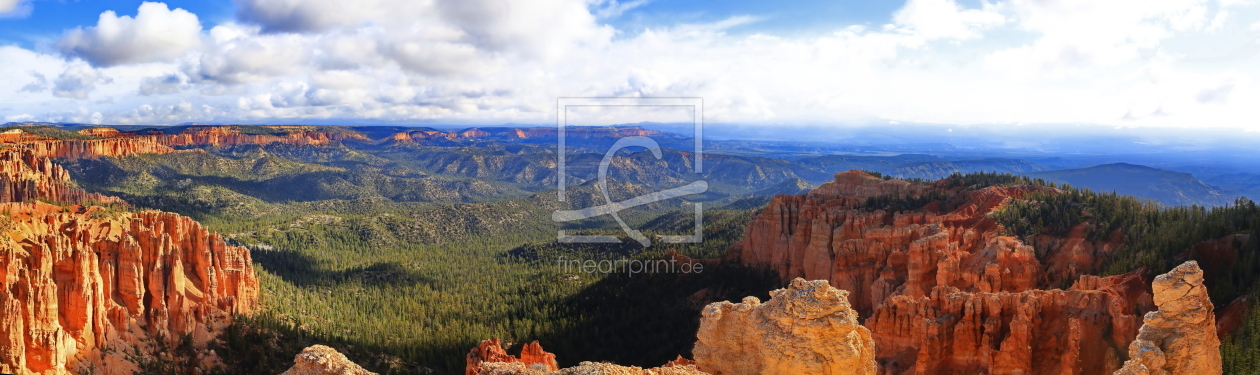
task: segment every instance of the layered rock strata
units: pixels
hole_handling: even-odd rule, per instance
[[[1132,375],[1141,374],[1164,375],[1217,374],[1223,372],[1212,304],[1203,281],[1203,273],[1196,262],[1190,261],[1182,264],[1165,274],[1157,276],[1153,282],[1154,300],[1159,310],[1147,313],[1139,334],[1129,347],[1129,359],[1116,375]]]
[[[704,309],[694,351],[695,363],[700,370],[714,375],[877,374],[878,368],[875,358],[875,345],[870,332],[859,324],[857,314],[849,305],[847,292],[832,287],[824,280],[807,281],[797,278],[786,288],[772,291],[770,300],[763,304],[755,297],[746,297],[741,303],[721,302],[710,304]]]

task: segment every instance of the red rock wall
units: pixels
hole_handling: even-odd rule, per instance
[[[176,151],[155,141],[154,135],[132,137],[83,140],[37,140],[12,144],[0,150],[0,203],[0,250],[0,373],[48,375],[74,373],[130,374],[134,367],[125,357],[134,346],[146,350],[156,337],[175,339],[188,334],[203,349],[217,328],[229,322],[232,314],[253,311],[258,298],[258,284],[248,249],[226,245],[219,235],[209,232],[190,218],[158,211],[112,212],[102,207],[67,206],[27,201],[41,199],[67,203],[125,203],[118,198],[89,193],[75,187],[67,171],[53,162],[53,158],[90,158]]]
[[[1039,259],[1035,248],[1013,237],[1001,235],[1001,226],[985,215],[1000,207],[1010,198],[1053,189],[1033,186],[991,187],[969,192],[939,183],[928,186],[878,178],[856,171],[837,174],[835,179],[802,196],[777,196],[746,230],[745,239],[733,246],[730,258],[745,265],[775,270],[784,278],[827,279],[833,287],[850,291],[849,299],[874,335],[878,357],[884,372],[945,373],[1099,373],[1116,369],[1127,359],[1125,349],[1141,325],[1141,313],[1152,309],[1149,290],[1138,274],[1107,280],[1082,275],[1096,271],[1103,254],[1117,247],[1113,242],[1088,242],[1079,228],[1065,238],[1038,238],[1045,264]],[[913,212],[856,209],[872,196],[910,197],[928,193],[949,193],[962,203],[945,213],[936,202]],[[1066,280],[1078,280],[1073,290],[1038,290],[1066,284]]]
[[[93,365],[99,373],[130,373],[121,351],[158,335],[173,339],[189,333],[203,346],[218,325],[225,324],[233,313],[247,313],[256,306],[258,283],[247,248],[227,246],[217,234],[210,233],[192,219],[175,214],[153,211],[135,213],[109,212],[99,207],[57,206],[41,203],[2,203],[0,208],[9,218],[0,241],[0,336],[0,372],[22,374],[57,374],[79,372]]]
[[[88,202],[111,203],[122,204],[122,199],[93,193],[89,193],[75,187],[67,171],[46,157],[39,156],[36,151],[18,148],[0,149],[0,202],[21,202],[41,198],[59,202],[81,203]]]

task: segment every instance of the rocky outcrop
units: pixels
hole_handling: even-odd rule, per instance
[[[0,132],[0,143],[10,143],[51,139],[51,137],[43,136],[29,133],[21,129],[11,129],[6,131]]]
[[[731,249],[726,260],[778,272],[781,277],[826,280],[831,286],[848,291],[848,300],[871,331],[881,369],[887,373],[1105,373],[1117,370],[1128,357],[1126,346],[1136,335],[1144,313],[1155,308],[1141,271],[1107,278],[1084,276],[1099,269],[1106,254],[1119,247],[1118,235],[1104,241],[1088,241],[1084,226],[1073,227],[1065,237],[1034,236],[1035,247],[1002,233],[1002,227],[988,215],[1011,200],[1036,192],[1055,193],[1056,189],[1040,186],[996,186],[973,190],[952,185],[948,179],[927,185],[877,178],[861,171],[839,172],[833,180],[802,196],[777,196],[747,227],[744,238]],[[878,203],[926,196],[927,205],[893,210]],[[1069,290],[1051,290],[1072,284]]]
[[[467,355],[465,375],[708,375],[697,370],[694,363],[681,357],[658,368],[644,369],[637,367],[626,367],[603,363],[583,362],[578,366],[563,369],[559,369],[554,354],[544,351],[537,341],[523,346],[520,357],[514,357],[506,353],[497,337],[483,341]]]
[[[545,372],[550,372],[558,370],[558,365],[554,354],[544,351],[537,341],[522,346],[520,357],[514,357],[506,353],[497,337],[488,340],[484,340],[466,356],[466,375],[475,375],[479,373],[482,363],[503,363],[516,362],[527,368]]]
[[[9,149],[0,149],[0,202],[23,202],[38,199],[43,199],[59,202],[80,203],[91,202],[117,204],[123,204],[122,199],[93,193],[89,193],[77,188],[71,180],[68,172],[48,158],[39,156],[36,152],[26,149]]]
[[[377,375],[375,373],[368,371],[351,361],[344,355],[332,348],[322,345],[315,345],[305,349],[294,358],[295,365],[280,375]]]
[[[711,304],[704,309],[694,351],[696,364],[700,370],[714,375],[835,374],[876,374],[878,369],[875,359],[875,345],[869,331],[858,323],[858,314],[848,305],[847,292],[832,287],[822,280],[808,281],[797,278],[787,288],[772,291],[770,300],[763,304],[756,297],[746,297],[741,303],[720,302]]]
[[[1147,313],[1139,334],[1129,347],[1130,358],[1116,374],[1126,375],[1135,374],[1169,375],[1218,374],[1223,372],[1212,304],[1203,281],[1203,273],[1196,262],[1190,261],[1182,264],[1165,274],[1157,276],[1153,282],[1154,300],[1159,310]]]
[[[0,324],[0,373],[31,374],[61,374],[93,370],[97,373],[128,375],[133,367],[126,359],[124,350],[148,347],[156,337],[177,338],[188,334],[202,348],[218,327],[229,322],[231,314],[253,311],[257,300],[258,283],[247,248],[227,246],[217,234],[210,233],[192,219],[175,214],[153,211],[133,213],[110,211],[101,207],[58,206],[42,203],[0,203],[0,212],[7,213],[0,242]]]

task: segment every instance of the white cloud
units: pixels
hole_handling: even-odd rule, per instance
[[[1246,28],[1256,20],[1248,9],[1230,8],[1228,13],[1197,0],[1034,1],[1002,0],[967,9],[950,0],[912,0],[894,14],[891,26],[840,25],[823,36],[786,36],[755,32],[763,18],[752,15],[730,17],[710,23],[671,25],[617,33],[603,20],[640,2],[553,0],[529,4],[491,0],[396,1],[392,0],[269,1],[239,0],[239,18],[193,34],[197,45],[156,58],[93,60],[94,66],[11,46],[0,46],[0,102],[23,103],[22,112],[40,120],[89,122],[97,112],[105,123],[239,122],[316,119],[498,123],[546,123],[554,120],[554,98],[562,96],[704,96],[706,120],[717,122],[765,123],[854,123],[921,122],[966,124],[1069,122],[1132,126],[1229,125],[1259,114],[1245,104],[1260,101],[1255,79],[1260,70],[1246,59],[1203,65],[1194,60],[1236,47],[1219,48],[1234,28]],[[144,12],[133,19],[118,16],[79,33],[101,35],[102,25],[126,19],[134,30],[147,13],[171,15],[181,11]]]
[[[1000,25],[1006,22],[1005,18],[995,10],[993,6],[986,3],[983,9],[964,9],[953,0],[909,0],[904,7],[894,13],[893,19],[896,24],[907,28],[929,39],[939,39],[943,38],[958,39],[971,39],[980,37],[980,32],[989,28]]]
[[[182,9],[170,10],[165,3],[144,2],[140,6],[136,17],[118,16],[113,10],[101,13],[96,26],[71,30],[56,43],[59,50],[68,55],[81,57],[97,66],[110,66],[122,64],[158,61],[168,61],[182,56],[188,51],[198,46],[201,32],[201,25],[196,15]]]

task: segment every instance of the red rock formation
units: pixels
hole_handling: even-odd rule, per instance
[[[150,138],[144,137],[134,138],[108,138],[84,140],[49,140],[25,142],[17,144],[12,148],[28,150],[39,157],[75,159],[89,159],[107,156],[124,156],[143,153],[150,153],[161,154],[175,152],[173,148],[153,142]]]
[[[1098,373],[1116,370],[1127,358],[1125,347],[1137,334],[1142,312],[1152,309],[1149,291],[1138,273],[1108,278],[1081,276],[1099,269],[1102,255],[1116,248],[1118,241],[1087,242],[1083,227],[1074,228],[1066,238],[1035,237],[1036,249],[1013,237],[1001,235],[1002,227],[986,215],[1009,201],[1035,191],[1054,192],[1052,188],[1033,186],[990,187],[973,191],[948,185],[947,181],[926,185],[876,178],[860,171],[838,173],[835,179],[802,196],[778,196],[750,224],[742,241],[733,246],[728,258],[750,266],[773,269],[784,278],[827,279],[833,287],[849,291],[849,301],[871,330],[883,372],[948,373]],[[862,208],[870,197],[913,197],[931,193],[946,195],[952,208],[945,212],[938,201],[913,211],[895,212]],[[1036,290],[1066,284],[1066,280],[1077,280],[1072,290]],[[1036,250],[1049,255],[1039,262]]]
[[[1148,313],[1138,335],[1129,347],[1129,359],[1115,375],[1157,374],[1162,375],[1206,375],[1222,373],[1222,362],[1213,314],[1213,307],[1204,284],[1203,273],[1194,260],[1182,264],[1165,274],[1157,276],[1153,282],[1154,300],[1159,310]]]
[[[549,372],[558,371],[558,365],[554,354],[544,351],[537,341],[522,346],[520,358],[514,357],[506,353],[497,337],[488,340],[484,340],[466,356],[466,375],[478,375],[482,363],[521,362],[525,367]]]
[[[28,133],[21,129],[12,129],[0,133],[0,143],[12,143],[39,140],[51,139],[51,137],[37,135]]]
[[[878,370],[870,331],[859,325],[857,313],[850,308],[845,291],[833,288],[822,280],[806,281],[797,277],[787,288],[772,291],[770,300],[763,304],[755,297],[745,297],[742,303],[719,302],[708,305],[703,311],[694,351],[697,369],[716,375],[867,374],[874,375]]]
[[[582,362],[577,366],[559,370],[554,354],[544,351],[537,341],[525,345],[519,358],[507,354],[496,337],[488,340],[484,340],[467,355],[466,375],[710,375],[698,370],[693,362],[680,357],[660,367],[649,369],[644,369],[637,367],[626,367],[603,363]]]
[[[1150,296],[1141,277],[1135,273],[1101,279],[1085,276],[1070,290],[1030,290],[1019,292],[966,292],[950,286],[935,286],[929,295],[917,297],[898,295],[888,299],[865,324],[874,335],[878,356],[885,371],[897,373],[912,369],[915,373],[961,373],[1098,374],[1109,373],[1119,368],[1126,358],[1125,348],[1136,335],[1141,324],[1141,312],[1152,308]]]
[[[21,202],[37,199],[44,199],[60,202],[79,203],[92,202],[122,204],[122,199],[83,191],[75,187],[67,171],[46,157],[42,157],[32,150],[20,148],[0,149],[0,202]]]
[[[96,128],[91,128],[79,130],[77,133],[81,135],[85,135],[97,137],[117,137],[128,136],[132,134],[122,132],[114,128],[104,127],[98,127]]]
[[[189,334],[202,349],[218,328],[230,321],[232,314],[250,312],[257,302],[258,285],[248,250],[226,245],[218,235],[208,232],[189,217],[155,211],[116,212],[100,207],[61,206],[29,201],[39,199],[69,203],[125,203],[120,199],[82,191],[73,184],[67,171],[53,162],[53,158],[90,158],[176,151],[155,141],[153,135],[83,140],[28,140],[0,149],[0,202],[0,210],[7,219],[0,224],[0,330],[0,373],[51,375],[90,371],[108,374],[129,374],[135,366],[125,357],[132,347],[148,350],[156,338],[176,339]]]
[[[208,126],[191,128],[179,134],[166,134],[154,136],[154,140],[160,144],[168,146],[201,145],[226,146],[253,144],[281,143],[299,145],[326,145],[333,141],[341,141],[353,139],[362,140],[368,140],[364,135],[349,133],[332,133],[315,131],[308,127],[293,126],[283,127],[271,127],[277,130],[285,131],[285,133],[275,135],[267,134],[246,134],[241,132],[239,128],[228,126]]]
[[[6,235],[0,238],[0,314],[0,372],[24,374],[58,374],[94,367],[98,373],[131,373],[122,351],[159,335],[173,339],[189,333],[203,348],[217,326],[226,323],[231,314],[250,312],[256,305],[258,285],[248,250],[226,245],[217,234],[209,233],[191,218],[151,210],[137,213],[111,212],[99,207],[63,207],[40,203],[3,203],[0,208],[10,218],[3,228]]]

